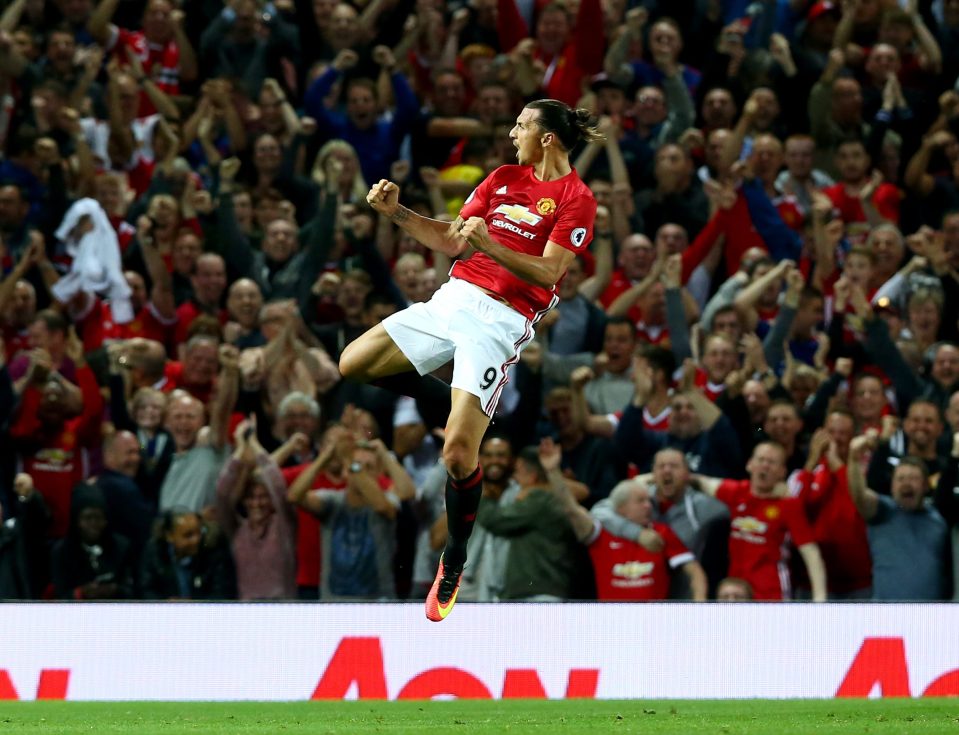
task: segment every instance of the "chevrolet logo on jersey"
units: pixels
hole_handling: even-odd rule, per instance
[[[500,204],[494,211],[494,213],[502,214],[507,219],[516,224],[524,224],[530,226],[535,226],[544,218],[533,213],[526,206],[511,204]]]
[[[632,561],[628,562],[615,564],[612,571],[613,575],[624,578],[634,580],[640,579],[653,573],[654,563],[650,562],[642,562]]]
[[[767,524],[751,516],[735,518],[732,522],[732,528],[741,532],[759,534],[765,534],[768,528]]]

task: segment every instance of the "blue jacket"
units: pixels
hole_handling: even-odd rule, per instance
[[[745,198],[750,217],[756,230],[764,241],[773,259],[777,262],[786,259],[798,261],[802,248],[802,239],[787,226],[765,192],[763,185],[758,179],[744,181],[742,191]]]
[[[319,134],[322,140],[339,139],[347,141],[356,149],[364,178],[371,184],[388,177],[391,164],[400,157],[400,145],[410,129],[418,113],[419,108],[417,99],[402,73],[394,72],[392,76],[393,93],[396,107],[392,115],[381,116],[370,128],[363,130],[356,128],[345,113],[329,109],[323,103],[342,73],[331,66],[327,71],[315,80],[306,93],[304,103],[305,112],[317,121]]]

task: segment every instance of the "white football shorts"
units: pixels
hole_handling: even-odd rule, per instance
[[[439,288],[429,302],[415,304],[390,316],[382,322],[388,334],[421,375],[430,373],[453,359],[452,386],[477,396],[485,413],[492,418],[503,389],[509,380],[511,367],[518,361],[521,352],[534,336],[534,322],[466,281],[453,278]]]

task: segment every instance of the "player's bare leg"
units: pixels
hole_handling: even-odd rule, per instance
[[[392,339],[381,324],[377,324],[345,347],[339,361],[339,370],[344,377],[358,382],[369,382],[375,379],[412,370],[413,366]]]
[[[482,490],[482,474],[478,465],[479,447],[491,419],[482,411],[479,397],[459,389],[453,389],[446,429],[443,456],[448,473],[446,492],[448,539],[435,581],[426,602],[427,617],[434,621],[443,620],[453,607],[466,557],[466,547],[473,528]],[[379,383],[390,376],[400,376],[414,367],[393,341],[382,325],[378,325],[347,346],[340,358],[339,368],[344,377],[358,381]],[[413,374],[411,380],[420,377]]]
[[[342,375],[349,380],[370,383],[395,393],[416,399],[418,412],[429,429],[442,427],[446,425],[451,409],[450,385],[430,375],[420,376],[381,324],[378,324],[348,345],[340,357],[339,368]]]
[[[482,492],[482,473],[478,464],[479,449],[490,420],[483,411],[478,397],[465,391],[453,388],[452,407],[447,424],[443,455],[448,474],[446,486],[446,501],[448,538],[435,580],[426,601],[427,618],[435,622],[445,619],[454,605],[466,555],[467,542],[472,532]]]

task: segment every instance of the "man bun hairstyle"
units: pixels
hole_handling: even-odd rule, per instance
[[[590,111],[584,108],[574,109],[560,101],[551,99],[535,100],[525,106],[530,109],[539,110],[540,114],[538,123],[544,130],[555,134],[566,151],[570,151],[581,141],[589,142],[605,140],[605,136],[596,128],[595,119]]]

